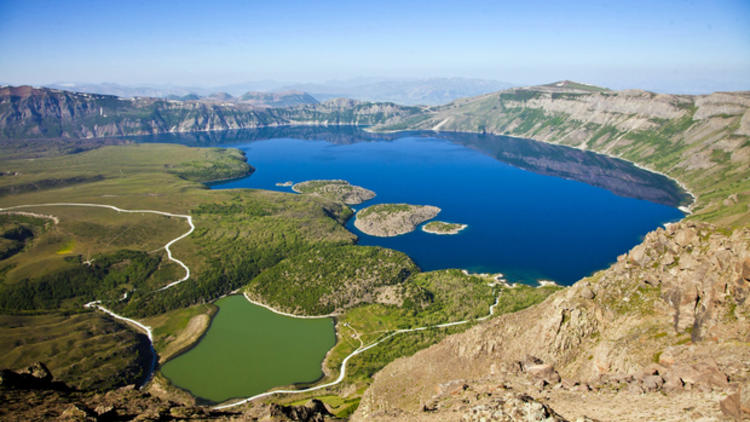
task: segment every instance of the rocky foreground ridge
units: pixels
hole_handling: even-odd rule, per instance
[[[53,380],[53,376],[43,363],[39,362],[27,368],[17,371],[0,369],[0,400],[3,404],[0,408],[0,418],[4,421],[43,421],[52,420],[69,422],[126,421],[188,421],[195,420],[280,422],[285,421],[312,422],[335,421],[339,420],[329,413],[322,402],[313,399],[301,406],[260,405],[247,409],[219,411],[196,405],[193,400],[186,400],[181,396],[172,396],[164,391],[153,387],[148,391],[138,390],[132,385],[116,389],[103,393],[80,391]]]
[[[750,285],[750,229],[744,228],[729,232],[705,223],[682,222],[649,233],[642,244],[618,258],[617,263],[548,298],[545,302],[517,313],[500,316],[409,357],[395,361],[379,372],[352,420],[494,420],[510,420],[509,400],[525,401],[562,420],[594,419],[599,420],[719,420],[750,415]]]

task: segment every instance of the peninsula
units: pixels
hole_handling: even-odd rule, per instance
[[[356,214],[355,227],[361,231],[372,236],[385,237],[390,237],[408,233],[414,231],[419,224],[435,217],[442,210],[438,207],[426,205],[394,204],[377,204],[361,210]]]
[[[438,221],[432,221],[422,226],[422,231],[433,234],[444,235],[453,235],[457,234],[469,226],[465,224],[453,223]]]
[[[291,187],[295,192],[305,194],[316,194],[323,197],[339,201],[349,205],[356,205],[373,198],[376,196],[375,192],[356,185],[351,185],[347,180],[312,180],[295,184]]]

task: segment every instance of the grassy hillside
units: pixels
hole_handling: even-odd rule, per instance
[[[679,180],[698,197],[693,207],[694,218],[734,227],[750,224],[750,92],[719,93],[703,96],[669,95],[638,91],[613,91],[567,81],[535,87],[518,88],[461,100],[376,126],[374,130],[399,130],[410,129],[488,133],[528,138],[590,150],[626,159]]]
[[[37,361],[45,362],[56,379],[61,380],[71,387],[82,389],[95,389],[106,390],[117,386],[135,383],[141,380],[151,362],[147,338],[123,327],[119,324],[94,313],[71,314],[55,313],[23,316],[15,315],[0,315],[0,368],[22,368],[30,365]]]
[[[404,253],[378,247],[340,246],[341,247],[316,248],[287,259],[256,277],[247,287],[245,291],[252,296],[259,297],[262,302],[284,311],[308,315],[322,315],[352,307],[361,303],[376,303],[401,304],[404,300],[402,282],[413,273],[418,272],[418,267]]]

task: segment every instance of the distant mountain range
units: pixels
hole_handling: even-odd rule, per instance
[[[375,103],[344,99],[337,99],[319,103],[307,94],[293,91],[281,94],[248,93],[238,99],[221,93],[197,101],[191,96],[184,100],[145,97],[125,98],[109,95],[83,93],[46,88],[0,86],[0,139],[52,137],[80,138],[241,129],[294,125],[370,125],[387,122],[389,119],[419,112],[421,108],[384,103]]]
[[[299,104],[311,104],[333,98],[343,97],[366,101],[389,102],[406,105],[435,105],[444,104],[460,98],[474,96],[509,88],[515,85],[509,83],[491,80],[460,78],[430,78],[426,79],[358,79],[317,83],[289,83],[274,81],[262,81],[211,87],[193,87],[162,85],[129,86],[112,83],[91,84],[87,83],[56,83],[44,85],[49,88],[97,94],[113,95],[123,97],[153,97],[182,100],[212,100],[229,101],[236,97],[254,104],[278,107]],[[293,90],[295,98],[278,99]]]
[[[367,101],[391,102],[407,105],[438,105],[448,103],[459,98],[475,96],[509,88],[515,85],[510,83],[490,80],[459,78],[432,78],[430,79],[393,80],[371,80],[335,82],[323,84],[299,84],[286,86],[285,88],[308,92],[319,100],[324,100],[336,97],[344,97]]]

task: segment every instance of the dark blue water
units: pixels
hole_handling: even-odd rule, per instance
[[[605,189],[580,182],[532,172],[508,165],[485,153],[448,140],[426,137],[393,136],[389,139],[343,143],[285,138],[245,141],[234,139],[227,145],[245,150],[249,162],[257,171],[247,178],[214,185],[213,189],[257,188],[292,192],[274,185],[278,182],[318,179],[343,179],[375,191],[378,197],[354,208],[360,209],[373,204],[399,202],[434,205],[442,209],[437,220],[469,224],[468,228],[454,236],[426,234],[420,230],[393,238],[372,237],[358,231],[351,220],[347,227],[360,237],[359,244],[384,246],[406,252],[424,270],[463,268],[473,272],[503,272],[510,281],[532,282],[542,279],[568,284],[606,266],[639,242],[644,234],[667,222],[678,220],[684,215],[675,207],[617,195]],[[623,176],[625,184],[607,179],[607,186],[632,186],[631,176]],[[591,163],[585,168],[573,167],[586,181],[592,172]],[[551,153],[558,162],[563,154],[556,150]],[[597,155],[596,160],[609,160]]]

